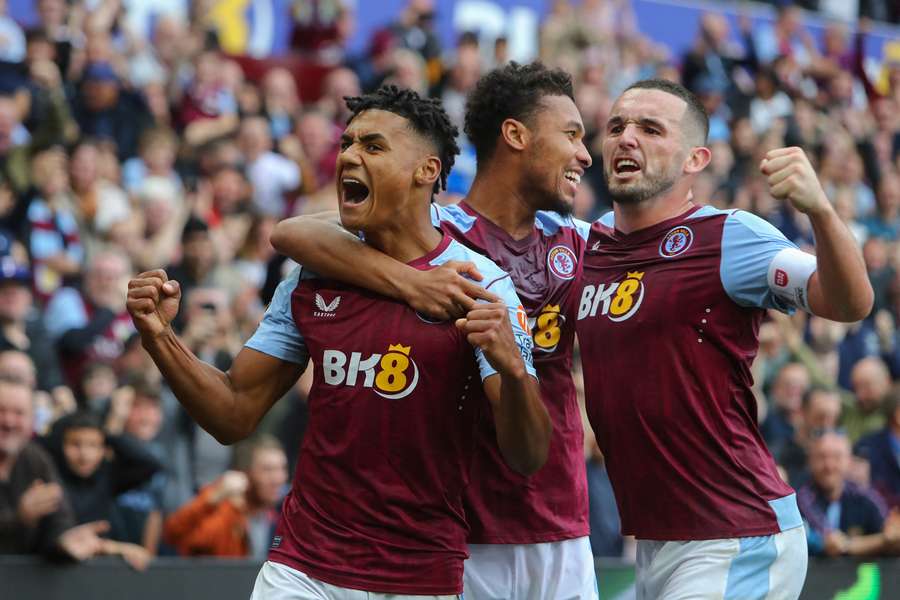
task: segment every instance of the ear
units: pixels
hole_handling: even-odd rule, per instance
[[[709,149],[705,147],[692,147],[684,165],[684,172],[687,174],[696,174],[706,168],[711,159],[711,153]]]
[[[429,155],[424,158],[415,171],[414,179],[417,185],[432,187],[441,175],[442,163],[438,157],[433,155]]]
[[[509,118],[503,121],[501,125],[501,136],[504,142],[513,149],[517,151],[523,150],[528,144],[530,137],[530,132],[525,124],[517,120]]]

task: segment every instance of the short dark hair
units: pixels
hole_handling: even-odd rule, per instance
[[[687,107],[685,116],[691,120],[702,136],[700,142],[702,146],[707,143],[709,128],[709,117],[705,108],[695,94],[680,84],[664,79],[645,79],[628,86],[623,93],[633,89],[642,89],[659,90],[679,98],[685,102]]]
[[[549,69],[539,62],[522,65],[511,61],[506,65],[496,69],[481,78],[468,96],[465,113],[465,133],[475,149],[477,163],[481,165],[491,158],[496,148],[504,120],[511,118],[527,123],[540,107],[541,100],[546,96],[566,96],[574,101],[574,90],[571,75],[560,69]]]
[[[456,140],[458,129],[453,125],[439,100],[430,98],[424,98],[414,91],[400,88],[394,85],[380,87],[376,92],[356,97],[345,97],[344,99],[351,114],[347,121],[347,125],[364,110],[381,110],[393,113],[406,119],[414,131],[435,145],[441,164],[440,179],[435,183],[433,191],[437,193],[446,188],[447,177],[460,150]]]
[[[77,429],[91,429],[98,430],[105,437],[105,433],[102,421],[99,415],[85,410],[79,410],[59,419],[57,423],[57,430],[63,438],[67,432]]]

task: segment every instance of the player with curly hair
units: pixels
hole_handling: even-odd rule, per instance
[[[431,206],[434,223],[463,244],[493,260],[511,275],[531,327],[535,366],[540,379],[542,397],[555,427],[546,466],[527,479],[505,465],[496,442],[495,422],[485,419],[478,433],[479,448],[466,497],[470,557],[465,566],[466,597],[541,600],[552,598],[596,598],[598,594],[590,543],[582,424],[571,372],[578,284],[589,225],[570,216],[580,178],[592,161],[583,143],[584,125],[575,103],[571,77],[565,72],[538,64],[510,64],[484,75],[468,98],[464,128],[476,151],[477,173],[467,198],[453,207]],[[446,318],[471,305],[478,287],[459,274],[477,278],[471,265],[451,264],[427,273],[417,271],[363,244],[322,216],[289,218],[277,226],[271,241],[280,252],[331,276],[401,299],[432,316]]]
[[[498,267],[432,226],[429,201],[444,182],[457,152],[456,133],[439,103],[391,86],[369,95],[346,99],[352,115],[343,134],[336,172],[342,226],[365,237],[365,244],[416,270],[426,270],[450,261],[473,261],[486,278],[484,298],[456,323],[425,320],[408,305],[316,274],[305,265],[296,268],[279,286],[261,324],[225,374],[195,357],[170,329],[180,298],[179,285],[160,270],[140,274],[129,286],[128,306],[146,348],[193,419],[224,444],[249,436],[268,409],[293,385],[310,361],[315,372],[309,397],[310,425],[304,437],[297,468],[269,554],[254,586],[253,600],[386,598],[450,598],[462,593],[467,527],[463,498],[477,441],[476,426],[488,413],[496,425],[496,444],[509,467],[523,477],[539,469],[547,458],[551,426],[532,367],[531,348],[511,278]]]

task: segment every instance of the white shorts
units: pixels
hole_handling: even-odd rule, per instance
[[[636,599],[641,600],[794,600],[799,597],[806,577],[808,558],[805,528],[800,526],[770,536],[694,541],[663,541],[637,540]]]
[[[267,561],[261,568],[254,585],[250,600],[459,600],[459,595],[404,595],[375,593],[332,585],[310,577],[304,573],[280,563]]]
[[[593,558],[588,536],[563,541],[532,544],[470,544],[468,548],[470,555],[464,566],[464,600],[599,600],[599,596]]]

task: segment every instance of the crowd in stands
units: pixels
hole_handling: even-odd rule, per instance
[[[392,82],[440,98],[461,131],[466,95],[483,73],[510,60],[507,39],[486,43],[473,33],[461,33],[454,47],[442,47],[431,0],[412,0],[375,33],[360,56],[345,51],[354,20],[351,5],[338,0],[296,0],[291,55],[308,65],[299,71],[291,61],[258,61],[228,54],[213,24],[214,2],[192,2],[187,18],[161,13],[147,36],[131,29],[121,0],[36,0],[39,24],[27,28],[0,14],[0,553],[76,558],[114,553],[141,570],[157,555],[264,557],[305,426],[309,372],[265,418],[258,435],[234,448],[222,446],[188,417],[141,346],[125,307],[127,280],[143,270],[162,268],[182,285],[183,299],[176,330],[199,357],[225,370],[254,329],[287,265],[268,243],[273,224],[288,216],[336,208],[334,165],[347,111],[342,99]],[[642,34],[628,0],[556,0],[540,25],[540,60],[572,73],[594,163],[580,184],[574,214],[590,221],[609,209],[599,148],[607,113],[619,92],[639,78],[662,77],[680,81],[698,94],[711,116],[712,163],[693,190],[696,201],[755,212],[811,251],[813,233],[805,216],[770,197],[757,165],[767,149],[801,145],[813,160],[829,198],[860,243],[876,296],[872,315],[847,326],[806,315],[772,313],[759,329],[760,351],[754,369],[762,435],[799,499],[813,555],[900,555],[900,92],[900,41],[886,48],[880,72],[867,71],[861,54],[869,18],[898,22],[897,2],[861,0],[859,24],[830,23],[819,39],[808,33],[802,8],[826,10],[828,2],[777,3],[774,24],[731,21],[715,11],[702,16],[693,46],[683,56]],[[634,545],[619,536],[615,502],[590,430],[585,445],[591,492],[592,545],[597,556],[628,557]],[[454,203],[465,195],[475,170],[474,149],[461,139],[462,152],[439,203]],[[308,93],[309,64],[315,65],[317,95]]]

